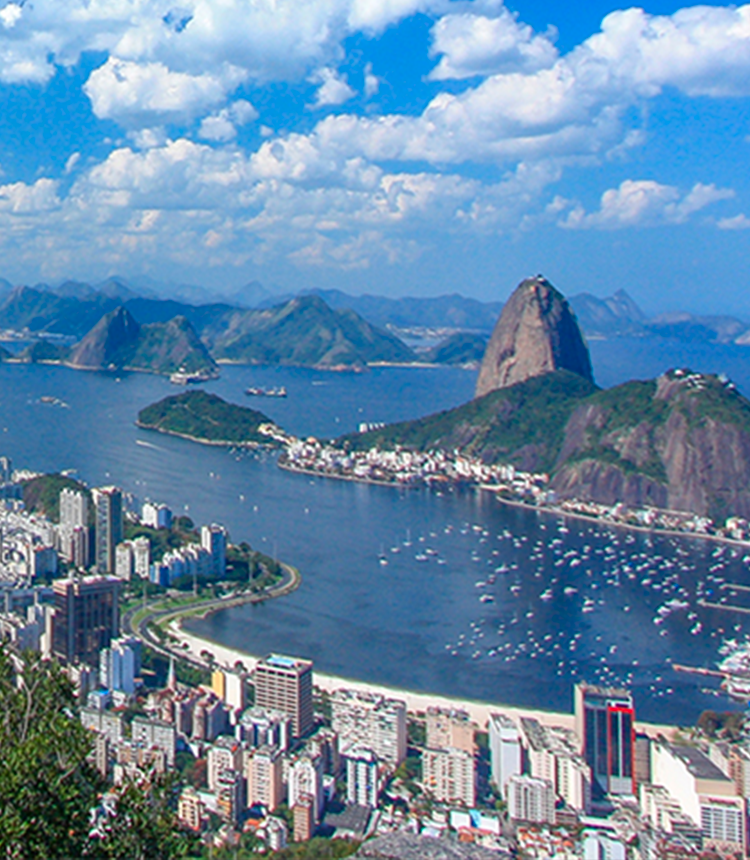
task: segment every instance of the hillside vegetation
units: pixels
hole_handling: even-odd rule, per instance
[[[273,444],[270,438],[258,432],[259,425],[273,423],[268,417],[259,411],[229,403],[217,396],[198,389],[165,398],[141,410],[138,415],[137,426],[213,444],[235,445],[258,444]]]

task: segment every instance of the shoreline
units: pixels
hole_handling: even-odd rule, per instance
[[[515,705],[462,698],[445,694],[411,690],[376,682],[369,682],[314,670],[314,685],[327,693],[344,688],[405,700],[409,712],[424,712],[428,707],[433,706],[466,710],[480,729],[484,729],[491,713],[503,713],[516,720],[525,717],[537,719],[541,724],[549,727],[558,726],[574,729],[574,714]],[[167,631],[179,641],[176,651],[184,656],[190,655],[191,660],[205,663],[200,652],[208,651],[219,665],[231,669],[239,661],[251,672],[261,657],[189,632],[183,629],[180,619],[174,619],[166,627]],[[670,735],[677,730],[677,726],[636,721],[636,728],[652,737],[659,735]]]
[[[162,434],[184,439],[199,444],[215,447],[231,447],[255,449],[260,448],[267,448],[271,449],[279,447],[271,443],[250,441],[240,442],[225,440],[211,440],[157,427],[150,425],[145,425],[137,420],[133,423],[140,429],[157,432]]]

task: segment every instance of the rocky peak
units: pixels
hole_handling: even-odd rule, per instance
[[[112,365],[117,365],[120,354],[138,341],[140,326],[126,308],[121,306],[104,315],[94,327],[73,350],[69,363],[73,366],[85,369],[104,369]]]
[[[592,382],[593,377],[589,353],[575,316],[563,295],[542,275],[525,280],[518,286],[505,305],[491,337],[481,367],[476,389],[476,396],[480,397],[496,389],[507,387],[533,377],[559,370],[568,370]]]

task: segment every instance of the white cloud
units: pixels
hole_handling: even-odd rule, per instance
[[[91,74],[83,88],[91,101],[94,112],[98,117],[114,119],[126,126],[136,126],[156,120],[171,121],[188,119],[224,101],[229,92],[235,89],[245,76],[244,72],[236,67],[225,66],[214,74],[193,75],[172,71],[160,62],[138,63],[111,58]]]
[[[258,112],[249,101],[241,99],[231,104],[228,108],[224,108],[217,113],[203,119],[199,129],[199,136],[204,139],[219,142],[226,142],[234,139],[237,134],[237,127],[244,125],[258,118]]]
[[[364,78],[364,93],[367,98],[370,98],[377,94],[380,84],[380,78],[373,73],[372,63],[368,62],[365,67]]]
[[[740,213],[735,216],[723,218],[716,223],[719,229],[732,231],[750,229],[750,219],[744,213]]]
[[[61,204],[57,194],[58,182],[47,178],[41,178],[31,185],[21,182],[12,183],[0,186],[0,212],[16,215],[34,215],[38,213],[44,213],[57,207]]]
[[[528,72],[551,66],[557,59],[557,51],[548,37],[534,33],[533,28],[519,22],[516,16],[501,6],[496,17],[467,13],[445,15],[438,20],[432,30],[432,55],[440,55],[441,59],[430,75],[433,80],[460,79],[476,76],[519,71]]]
[[[12,29],[22,16],[22,7],[16,3],[8,3],[0,9],[0,23],[7,29]]]
[[[309,81],[320,85],[316,93],[314,107],[319,107],[340,105],[352,98],[356,93],[348,84],[345,76],[340,75],[334,68],[321,68],[309,77]]]
[[[605,191],[602,195],[599,210],[588,214],[581,205],[576,205],[559,224],[564,227],[576,229],[598,228],[607,229],[648,226],[658,224],[677,224],[686,222],[691,215],[716,202],[732,198],[735,193],[730,189],[721,189],[713,185],[696,184],[685,196],[676,187],[662,184],[651,180],[624,180],[619,187]]]

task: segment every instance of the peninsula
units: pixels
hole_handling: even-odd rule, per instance
[[[226,402],[216,395],[198,389],[165,398],[142,409],[139,413],[136,423],[139,427],[177,436],[208,445],[253,447],[278,445],[277,437],[281,432],[266,415],[258,411]]]

